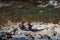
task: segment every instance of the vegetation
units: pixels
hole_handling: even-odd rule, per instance
[[[7,20],[11,20],[16,22],[19,21],[25,20],[26,21],[37,21],[50,22],[58,23],[60,20],[60,9],[51,9],[53,8],[49,6],[45,8],[37,8],[37,7],[34,3],[30,3],[19,1],[13,1],[12,5],[10,6],[4,6],[0,8],[0,24],[4,22],[5,22],[6,24]]]

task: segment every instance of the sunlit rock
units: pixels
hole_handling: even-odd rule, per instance
[[[49,0],[49,5],[56,6],[58,5],[56,0]]]

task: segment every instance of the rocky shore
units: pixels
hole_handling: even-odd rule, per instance
[[[3,40],[60,40],[60,24],[47,23],[39,22],[35,23],[36,22],[31,23],[32,26],[33,24],[32,29],[36,29],[40,31],[34,31],[28,30],[30,31],[25,30],[21,30],[19,27],[19,24],[21,23],[17,23],[17,25],[10,24],[9,23],[10,27],[5,27],[1,26],[3,27],[0,26],[0,39]],[[15,28],[17,28],[15,32],[14,33]],[[25,26],[26,27],[27,27],[26,23]]]

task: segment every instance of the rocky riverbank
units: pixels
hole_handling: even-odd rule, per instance
[[[33,25],[32,29],[37,29],[41,31],[37,31],[35,32],[28,30],[30,31],[22,30],[19,28],[19,23],[16,24],[18,25],[12,25],[11,23],[10,27],[1,27],[0,32],[0,37],[1,39],[10,40],[60,40],[60,24],[47,23],[39,22],[36,23],[34,22],[30,24]],[[14,28],[17,28],[16,32],[14,34]],[[13,26],[14,26],[14,27],[13,28]]]

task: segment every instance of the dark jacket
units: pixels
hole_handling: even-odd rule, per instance
[[[28,27],[30,31],[31,29],[32,31],[32,25],[28,24],[30,26]]]
[[[19,24],[19,28],[22,30],[26,29],[25,28],[24,24]]]

